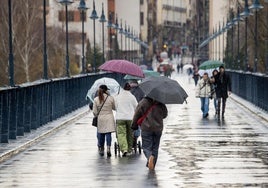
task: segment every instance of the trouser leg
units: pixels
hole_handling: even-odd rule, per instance
[[[219,120],[220,118],[220,114],[221,102],[221,98],[216,99],[218,100],[217,110],[218,118]]]
[[[124,153],[125,152],[127,152],[128,148],[127,140],[126,135],[127,134],[126,131],[126,126],[125,121],[121,120],[117,120],[117,138],[120,150]]]
[[[201,106],[201,110],[204,116],[204,105],[205,101],[203,97],[200,98]]]
[[[226,102],[227,98],[222,98],[222,117],[224,118],[225,109],[226,105]]]
[[[105,133],[98,133],[98,137],[97,135],[98,139],[98,146],[100,147],[104,147],[105,139]]]
[[[151,155],[155,156],[154,157],[154,164],[156,164],[158,156],[158,152],[160,143],[161,135],[162,137],[162,132],[147,132],[143,131],[141,132],[142,140],[142,145],[143,151],[148,161]]]
[[[153,143],[152,150],[152,154],[154,157],[154,164],[156,164],[158,157],[158,152],[160,143],[161,135],[162,137],[162,132],[155,132],[153,135]]]
[[[142,146],[143,152],[145,156],[147,159],[148,161],[149,159],[149,158],[152,154],[153,138],[152,132],[143,131],[141,132],[142,142]]]
[[[128,148],[128,152],[131,152],[132,151],[133,141],[134,137],[133,139],[133,132],[131,128],[131,119],[130,121],[126,121],[126,131],[127,135],[126,133]]]
[[[106,139],[106,145],[110,147],[111,145],[112,140],[111,133],[110,131],[109,133],[105,133]]]
[[[209,99],[210,98],[206,97],[204,99],[204,116],[208,116],[207,115],[209,111]]]

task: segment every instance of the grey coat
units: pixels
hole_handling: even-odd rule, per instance
[[[113,97],[109,95],[103,106],[99,114],[98,119],[98,125],[97,130],[98,128],[98,133],[104,133],[115,132],[115,121],[113,113],[113,110],[115,110],[115,102]],[[101,107],[102,103],[99,102],[99,98],[97,96],[95,99],[94,97],[93,111],[93,115],[96,116],[98,111]],[[107,94],[104,94],[104,100],[107,96]]]

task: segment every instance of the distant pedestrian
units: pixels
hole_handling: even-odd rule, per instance
[[[220,66],[220,70],[218,74],[215,77],[215,84],[217,85],[216,90],[216,96],[218,101],[217,112],[218,116],[218,120],[220,120],[220,112],[222,112],[222,117],[223,120],[224,118],[225,109],[226,105],[226,101],[228,97],[231,93],[231,80],[228,74],[225,73],[225,69],[224,66]],[[221,102],[222,104],[222,111],[221,110]]]
[[[194,67],[193,76],[194,81],[195,85],[196,86],[198,82],[200,76],[198,72],[198,68],[196,67]]]
[[[100,85],[98,91],[98,96],[94,98],[93,108],[93,112],[94,116],[96,116],[98,112],[99,109],[102,108],[101,109],[98,116],[98,121],[97,132],[98,144],[99,154],[104,157],[104,149],[105,139],[106,137],[107,152],[107,156],[110,157],[111,155],[111,144],[112,140],[111,133],[116,131],[115,130],[115,122],[113,112],[112,110],[115,110],[115,104],[113,96],[109,96],[108,89],[106,85]]]
[[[191,83],[192,75],[193,75],[193,71],[191,67],[190,66],[187,70],[188,78],[189,83]]]
[[[142,117],[145,114],[147,114],[144,120],[141,124],[140,126],[141,128],[142,146],[144,154],[147,159],[147,163],[146,165],[150,170],[154,170],[158,157],[158,153],[160,141],[162,135],[163,127],[163,119],[167,117],[168,113],[167,109],[165,105],[159,102],[147,97],[145,97],[139,102],[134,115],[132,123],[132,129],[137,130],[138,128],[138,122],[137,124],[138,119]]]
[[[218,103],[216,93],[216,88],[217,86],[215,82],[215,77],[217,76],[218,72],[219,71],[215,69],[214,71],[213,69],[211,80],[212,84],[211,82],[211,93],[210,98],[213,99],[215,111],[215,116],[217,116],[218,108],[217,109]]]
[[[115,97],[116,117],[117,133],[117,137],[119,145],[119,147],[123,155],[121,156],[125,157],[132,152],[133,140],[133,135],[131,127],[131,124],[134,113],[138,103],[134,95],[131,94],[130,90],[131,88],[129,83],[125,83],[123,90],[120,90],[120,93],[116,96]]]
[[[209,74],[205,72],[202,78],[202,79],[199,80],[196,89],[196,97],[200,98],[201,104],[201,110],[203,114],[203,118],[207,118],[209,114],[209,99],[211,92],[211,88],[210,81],[208,75]]]

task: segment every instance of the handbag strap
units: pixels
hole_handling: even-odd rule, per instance
[[[109,96],[107,96],[104,101],[99,110],[97,113],[97,117],[98,116],[102,108],[108,97]]]

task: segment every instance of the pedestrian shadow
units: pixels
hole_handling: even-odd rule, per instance
[[[158,183],[157,174],[155,170],[148,170],[147,179],[148,180],[147,183],[151,186],[157,187],[158,185]]]
[[[219,128],[226,128],[227,125],[225,120],[218,120],[217,117],[210,117],[208,118],[201,118],[198,123],[200,125],[207,128],[215,128],[217,126]]]

